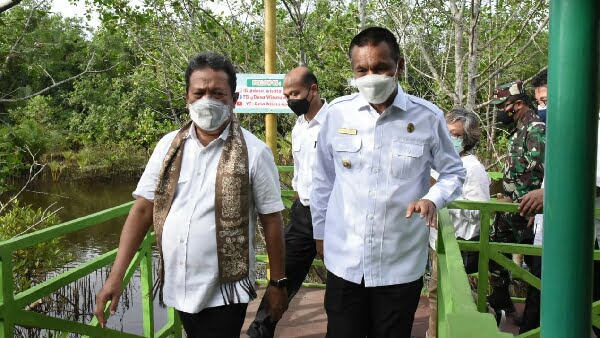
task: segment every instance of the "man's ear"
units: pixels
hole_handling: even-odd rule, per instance
[[[397,67],[397,74],[398,76],[402,74],[404,71],[405,64],[405,60],[403,58],[399,58]]]
[[[233,101],[234,107],[236,103],[239,98],[239,93],[237,92],[236,91],[233,95]]]
[[[310,86],[310,91],[311,91],[316,94],[317,93],[319,88],[318,89],[318,84],[314,83]]]

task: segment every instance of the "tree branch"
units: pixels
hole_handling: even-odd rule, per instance
[[[0,13],[4,12],[15,6],[21,2],[23,0],[0,0]]]
[[[108,71],[120,64],[120,62],[106,69],[100,70],[90,70],[91,64],[95,55],[93,53],[84,71],[78,74],[65,79],[58,82],[54,82],[54,84],[43,89],[37,92],[23,97],[11,99],[0,99],[0,103],[9,103],[22,101],[27,100],[34,97],[42,94],[52,89],[60,86],[64,84],[75,80],[85,75],[90,74],[100,73]]]
[[[516,58],[522,54],[535,39],[539,35],[543,29],[547,24],[550,16],[546,16],[542,24],[539,26],[537,31],[532,35],[531,35],[529,39],[516,53],[497,69],[488,75],[486,79],[478,85],[478,89],[484,86],[486,83],[503,70],[512,64]]]
[[[530,22],[540,4],[539,2],[538,5],[531,10],[527,17],[522,22],[522,24],[514,38],[510,41],[508,45],[503,46],[503,51],[497,54],[495,59],[482,70],[476,77],[477,78],[481,77],[484,74],[504,56],[506,51],[521,37],[525,29]],[[544,22],[538,29],[538,33],[535,34],[536,37],[540,32],[542,28],[546,26],[548,19],[548,15],[544,21]],[[512,21],[508,19],[502,29],[506,28],[508,23]],[[486,43],[489,47],[492,43],[495,38],[493,38],[492,41]],[[500,35],[497,33],[496,37]]]

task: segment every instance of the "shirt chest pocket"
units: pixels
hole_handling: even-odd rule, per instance
[[[336,137],[332,145],[335,154],[333,154],[336,167],[340,169],[342,173],[355,173],[361,170],[362,164],[360,150],[362,146],[362,142],[361,138],[354,136],[347,137]]]
[[[416,141],[396,140],[392,140],[391,155],[391,173],[393,177],[402,178],[413,178],[423,172],[425,163],[423,154],[424,150],[424,144]]]
[[[298,140],[294,140],[292,145],[292,149],[294,153],[294,156],[298,155],[298,154],[301,150],[302,149],[302,145],[300,141]]]

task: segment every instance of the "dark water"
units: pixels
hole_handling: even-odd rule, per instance
[[[137,178],[121,178],[116,180],[94,181],[70,181],[55,183],[48,179],[39,179],[29,184],[26,191],[19,197],[21,202],[44,209],[53,204],[51,210],[59,209],[58,215],[63,222],[119,205],[133,200],[131,194],[137,183]],[[63,271],[98,256],[117,247],[121,230],[125,217],[118,218],[75,233],[70,234],[64,237],[64,249],[75,258],[68,266],[59,270]],[[136,334],[142,334],[142,323],[141,290],[138,270],[123,295],[116,315],[109,319],[108,326],[117,329]],[[100,288],[107,275],[108,270],[104,269],[89,276],[86,280],[78,282],[69,292],[76,292],[80,309],[84,313],[83,320],[90,321],[94,296]],[[166,311],[155,302],[155,327],[160,329],[166,322]],[[19,182],[14,184],[19,187]]]

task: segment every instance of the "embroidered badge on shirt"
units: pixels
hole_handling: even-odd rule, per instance
[[[344,159],[343,161],[342,159],[342,163],[343,167],[347,168],[351,168],[352,165],[350,160],[348,160]]]
[[[407,126],[407,130],[410,134],[411,133],[413,132],[415,128],[413,123],[409,123]]]
[[[338,133],[343,134],[353,135],[357,135],[357,130],[355,129],[339,128],[338,131]]]

